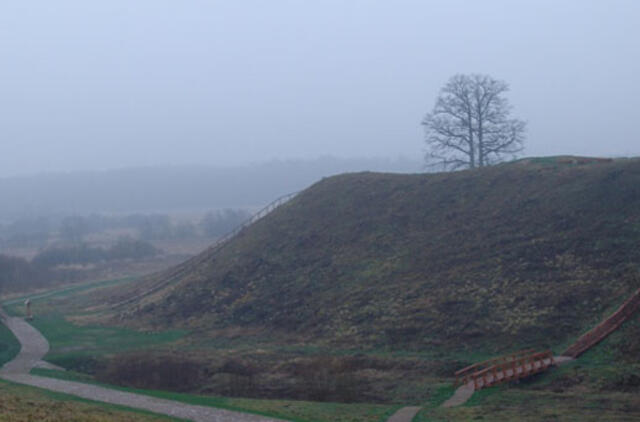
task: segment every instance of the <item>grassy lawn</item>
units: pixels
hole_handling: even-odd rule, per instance
[[[77,325],[70,322],[59,314],[50,314],[35,317],[32,323],[47,339],[50,344],[50,351],[45,358],[49,361],[64,366],[70,363],[72,359],[85,356],[99,356],[117,352],[154,347],[158,345],[172,343],[183,337],[187,332],[178,330],[150,333],[145,333],[127,329],[110,327]]]
[[[20,349],[20,346],[16,338],[6,326],[0,323],[0,367],[17,355]]]

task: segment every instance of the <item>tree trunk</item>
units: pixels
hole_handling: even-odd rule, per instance
[[[480,167],[484,167],[485,165],[485,154],[483,139],[483,122],[481,118],[479,118],[478,121],[478,136],[477,134],[478,142],[478,166]]]
[[[471,112],[469,109],[467,112],[468,119],[469,143],[469,164],[470,168],[476,168],[476,162],[475,145],[473,133],[472,120]]]

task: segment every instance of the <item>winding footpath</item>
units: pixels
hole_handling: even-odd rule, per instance
[[[14,382],[72,395],[86,399],[150,411],[156,413],[198,422],[283,422],[281,420],[210,407],[193,405],[137,394],[120,391],[93,385],[30,375],[30,370],[37,366],[41,367],[47,365],[41,360],[49,350],[49,344],[42,334],[21,318],[7,316],[0,308],[0,319],[13,333],[21,344],[21,351],[14,359],[3,366],[0,370],[0,378]]]
[[[415,416],[421,409],[421,407],[415,406],[408,406],[400,409],[391,416],[386,422],[411,422]]]

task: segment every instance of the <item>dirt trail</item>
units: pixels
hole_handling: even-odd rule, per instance
[[[195,422],[276,422],[280,420],[262,416],[242,413],[209,407],[186,404],[169,400],[159,399],[143,395],[118,391],[103,387],[74,382],[29,375],[29,371],[34,367],[40,364],[42,358],[49,350],[48,342],[37,330],[21,318],[9,317],[0,309],[0,319],[14,334],[21,344],[21,351],[14,359],[3,366],[0,370],[0,378],[18,383],[77,396],[86,399],[135,408],[184,419],[191,420]]]

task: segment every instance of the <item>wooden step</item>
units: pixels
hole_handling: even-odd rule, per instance
[[[572,345],[563,352],[563,356],[568,356],[576,358],[597,344],[613,332],[634,315],[640,308],[640,289],[639,289],[610,316],[595,327],[583,335]]]

